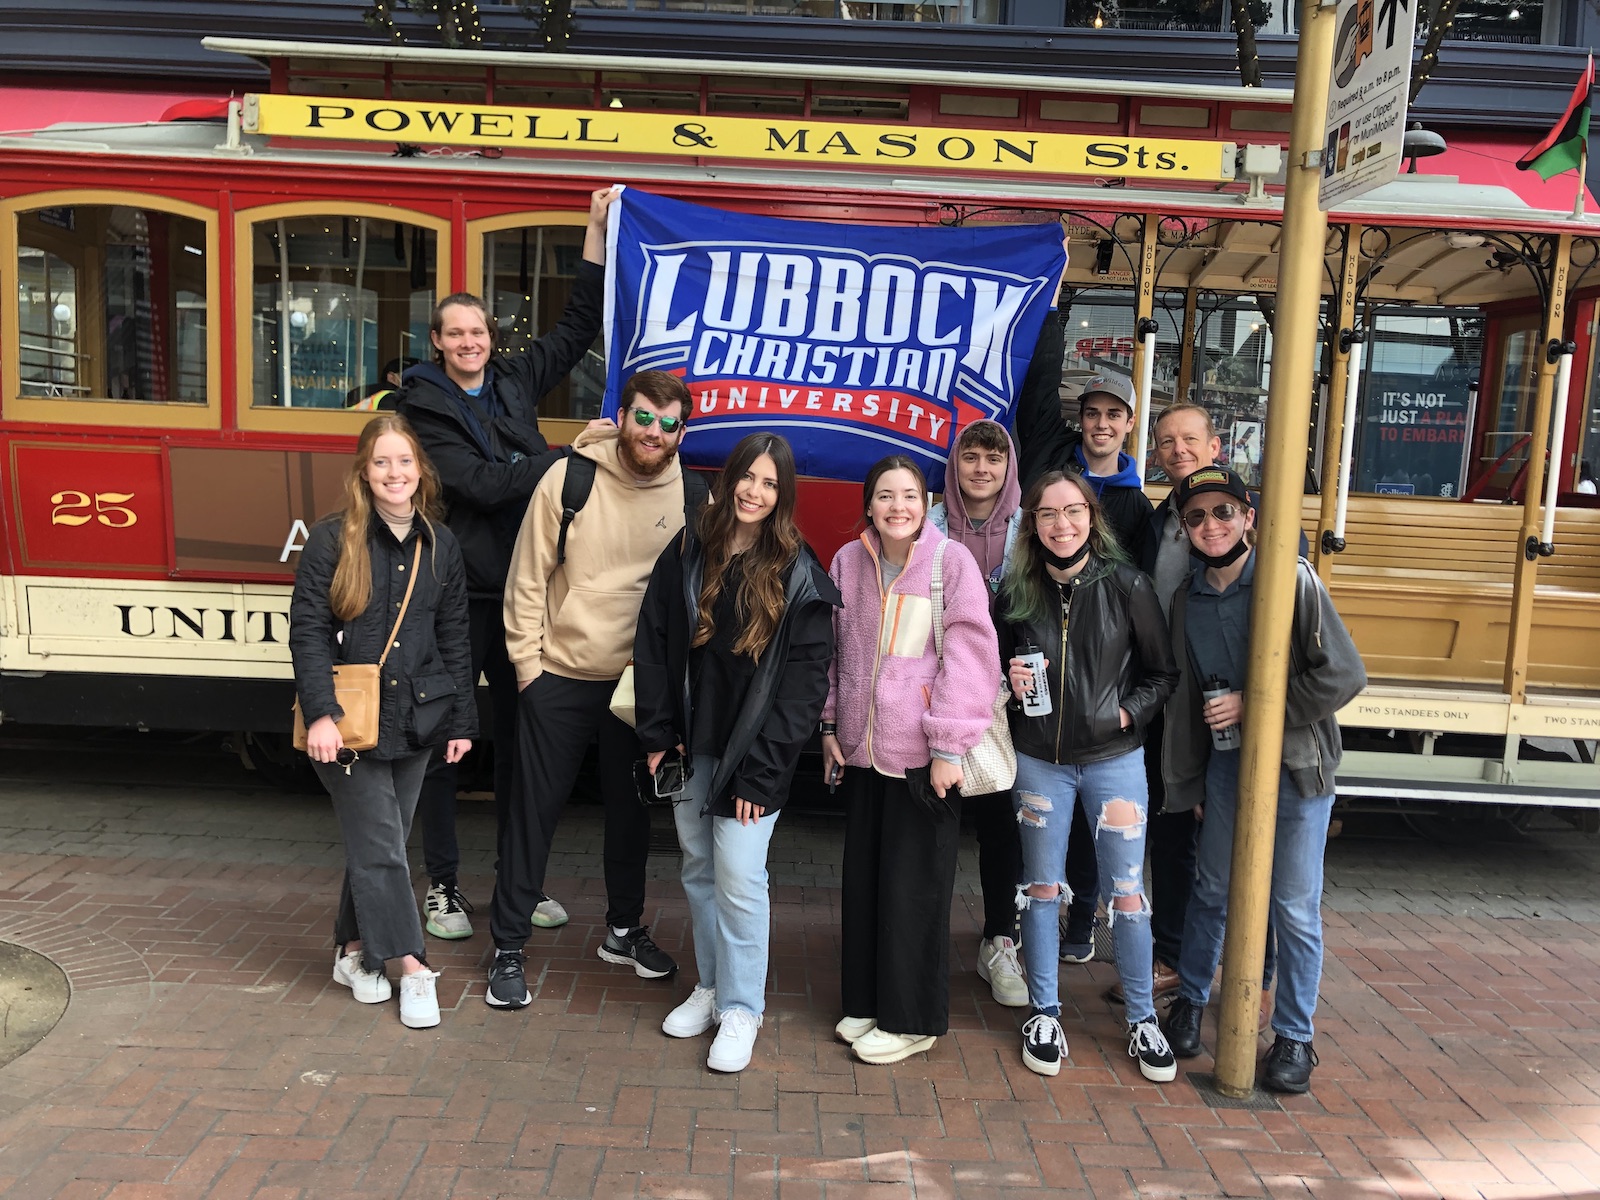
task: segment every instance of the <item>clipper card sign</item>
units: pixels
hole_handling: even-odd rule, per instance
[[[617,416],[622,384],[640,369],[664,369],[685,379],[694,405],[682,457],[693,466],[718,466],[741,438],[760,429],[780,433],[792,443],[801,473],[858,482],[875,461],[891,453],[908,454],[923,468],[933,489],[942,491],[945,464],[958,431],[985,416],[1011,427],[1012,411],[1065,258],[1058,224],[978,228],[915,228],[813,223],[722,212],[629,189],[611,211],[605,322],[609,373],[604,415]]]

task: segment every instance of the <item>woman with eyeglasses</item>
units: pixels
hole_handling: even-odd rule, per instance
[[[695,529],[673,539],[656,562],[643,602],[634,648],[636,729],[653,778],[669,755],[686,760],[691,773],[673,808],[692,923],[699,982],[662,1024],[671,1037],[694,1038],[717,1026],[706,1063],[713,1071],[738,1072],[748,1065],[763,1016],[770,922],[766,852],[802,749],[815,729],[828,688],[827,668],[834,651],[832,615],[841,599],[793,521],[798,487],[793,452],[783,437],[761,432],[740,440],[724,465]]]
[[[861,1061],[886,1065],[929,1050],[948,1028],[950,908],[959,846],[961,757],[979,743],[992,722],[997,686],[995,633],[988,612],[989,590],[972,552],[927,521],[927,483],[912,459],[894,454],[873,465],[863,487],[863,507],[868,526],[857,541],[842,546],[829,569],[845,605],[834,617],[837,646],[822,723],[822,750],[828,783],[844,782],[847,808],[841,903],[841,985],[844,1014],[835,1031]],[[932,586],[936,565],[941,575],[943,608],[935,610]],[[934,640],[934,621],[943,622],[943,659]]]
[[[438,521],[439,482],[405,418],[382,414],[364,426],[345,486],[346,507],[313,526],[296,570],[289,636],[298,700],[307,728],[307,753],[333,802],[346,850],[346,869],[334,926],[334,981],[350,988],[358,1003],[384,1003],[393,994],[384,963],[400,961],[400,1019],[409,1028],[431,1027],[440,1023],[434,972],[427,967],[421,925],[405,847],[432,748],[441,742],[452,764],[470,750],[477,723],[468,638],[467,593],[460,549],[449,529]],[[345,717],[335,692],[334,665],[380,662],[378,744],[359,753],[345,746],[337,722]]]
[[[1058,989],[1058,910],[1072,898],[1063,871],[1075,804],[1082,808],[1094,835],[1099,879],[1126,1001],[1130,1053],[1146,1078],[1162,1083],[1176,1077],[1176,1062],[1158,1026],[1153,1003],[1150,911],[1143,885],[1148,792],[1143,763],[1143,731],[1168,698],[1178,678],[1164,620],[1147,576],[1130,565],[1111,534],[1094,491],[1077,472],[1051,471],[1037,479],[1023,499],[1023,523],[994,605],[1002,662],[1015,699],[1009,718],[1019,766],[1013,797],[1024,854],[1019,901],[1032,1013],[1023,1025],[1023,1061],[1030,1071],[1055,1076],[1067,1054]],[[1034,666],[1025,657],[1042,651],[1051,712],[1030,716],[1021,705],[1035,687]]]

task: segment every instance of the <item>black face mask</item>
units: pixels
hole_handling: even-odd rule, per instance
[[[1083,560],[1089,553],[1089,543],[1087,538],[1075,553],[1066,557],[1059,556],[1041,545],[1043,556],[1048,565],[1058,570],[1068,570]]]
[[[1250,548],[1245,538],[1241,537],[1233,547],[1223,554],[1215,556],[1205,554],[1198,549],[1191,546],[1191,555],[1202,562],[1208,567],[1218,569],[1224,568],[1239,560]]]

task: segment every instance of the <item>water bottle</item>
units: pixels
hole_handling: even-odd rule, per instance
[[[1031,671],[1031,680],[1023,694],[1023,712],[1031,717],[1050,715],[1053,711],[1046,671],[1046,660],[1042,651],[1029,642],[1017,648],[1017,656]]]
[[[1212,728],[1211,733],[1213,748],[1219,750],[1238,750],[1242,743],[1241,727],[1237,724],[1222,729]],[[1230,694],[1231,690],[1229,682],[1214,675],[1206,679],[1202,692],[1203,699],[1208,702],[1212,699]]]

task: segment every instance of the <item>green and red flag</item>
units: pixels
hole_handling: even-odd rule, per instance
[[[1594,63],[1592,53],[1584,72],[1578,81],[1563,115],[1548,135],[1519,159],[1516,164],[1519,170],[1535,170],[1544,181],[1568,170],[1578,169],[1587,149],[1591,116],[1591,96],[1594,80]]]

